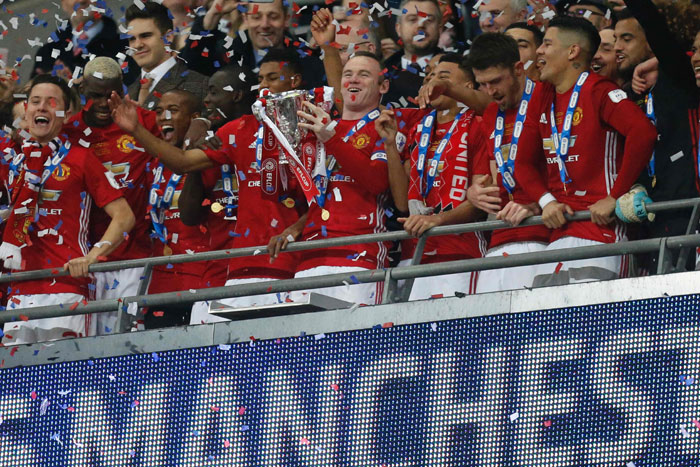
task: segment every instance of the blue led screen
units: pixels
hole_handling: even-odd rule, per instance
[[[699,295],[491,316],[399,326],[382,323],[371,329],[281,339],[4,370],[0,371],[0,466],[373,466],[575,466],[672,467],[700,465],[700,346]]]

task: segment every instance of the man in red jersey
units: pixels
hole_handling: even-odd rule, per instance
[[[200,230],[199,226],[187,226],[181,220],[179,201],[187,176],[182,176],[174,173],[158,161],[153,161],[151,170],[149,204],[148,210],[150,215],[153,241],[153,256],[164,256],[199,253],[209,250],[210,236],[208,230]],[[182,147],[188,127],[193,119],[198,117],[201,105],[196,96],[186,90],[171,90],[162,95],[156,107],[157,123],[161,130],[164,140],[178,147]],[[209,265],[205,261],[154,266],[149,285],[148,292],[152,294],[201,288],[203,284],[202,280]],[[150,307],[144,318],[144,326],[148,329],[189,324],[191,305],[170,305],[168,306]]]
[[[409,212],[409,217],[400,219],[406,231],[416,238],[434,226],[472,222],[482,217],[482,213],[466,200],[466,196],[474,160],[485,147],[483,131],[473,111],[459,105],[457,101],[444,95],[431,102],[432,109],[410,132],[408,149],[410,161],[408,174],[404,171],[396,144],[385,143],[389,166],[389,178],[394,201],[400,210]],[[421,264],[482,257],[486,242],[481,233],[466,233],[454,236],[432,237],[426,242]],[[425,299],[437,296],[453,296],[457,293],[474,293],[478,273],[467,272],[415,279],[409,300]],[[431,72],[431,77],[450,81],[455,85],[473,87],[473,77],[470,69],[463,64],[463,56],[456,54],[449,54],[442,57],[437,65]],[[379,135],[388,142],[395,142],[397,127],[391,110],[385,110],[375,124]]]
[[[279,164],[277,157],[263,158],[259,163],[256,159],[256,145],[259,123],[253,115],[246,115],[221,127],[216,134],[223,144],[220,150],[206,149],[183,150],[153,136],[136,120],[137,106],[128,97],[123,101],[117,93],[113,93],[110,102],[115,120],[122,129],[135,137],[150,152],[158,155],[162,163],[177,174],[205,169],[217,165],[228,164],[237,173],[239,204],[236,223],[234,247],[249,247],[267,244],[271,237],[278,235],[287,236],[286,229],[297,221],[306,208],[306,201],[298,193],[293,177],[284,164]],[[271,263],[269,255],[259,254],[251,257],[233,258],[229,264],[229,273],[226,285],[232,285],[293,277],[297,262],[295,254],[284,254]],[[286,299],[286,294],[266,294],[262,295],[225,300],[224,302],[239,307],[277,303]],[[264,143],[276,148],[276,142],[265,132]],[[287,181],[286,189],[283,178]]]
[[[518,184],[519,176],[514,170],[514,157],[518,150],[519,136],[525,120],[528,105],[536,84],[528,78],[519,54],[518,43],[507,34],[495,33],[485,33],[475,39],[469,56],[469,62],[482,91],[495,99],[485,110],[483,118],[485,130],[489,133],[487,157],[476,159],[473,181],[468,193],[469,200],[476,206],[486,212],[496,215],[497,219],[505,220],[516,226],[526,218],[542,213],[535,200],[530,199],[522,187]],[[516,254],[543,251],[549,242],[550,230],[544,226],[525,227],[496,230],[492,232],[487,257],[499,257]],[[497,291],[530,287],[534,278],[535,268],[524,266],[481,271],[477,286],[477,293]],[[543,161],[539,170],[546,171]],[[517,124],[518,130],[513,136]]]
[[[91,283],[88,278],[88,267],[111,254],[119,245],[134,223],[133,213],[112,180],[105,176],[103,168],[89,150],[59,137],[69,103],[70,91],[66,83],[59,78],[43,74],[34,80],[29,95],[26,114],[27,130],[31,136],[13,160],[10,177],[12,207],[6,225],[0,250],[5,266],[14,270],[63,269],[70,271],[69,276],[12,283],[7,312],[21,319],[21,314],[10,310],[56,304],[85,302],[90,295]],[[90,335],[94,335],[94,323],[89,315],[74,316],[6,323],[3,344],[16,344]],[[111,219],[102,237],[90,249],[87,239],[90,210],[93,204],[103,209]]]
[[[649,161],[656,137],[656,130],[641,111],[616,84],[589,71],[591,60],[599,45],[600,37],[591,23],[581,18],[561,17],[553,20],[537,53],[542,64],[540,83],[531,99],[515,165],[518,180],[530,199],[538,200],[545,225],[553,230],[547,250],[579,246],[589,246],[626,240],[624,225],[614,219],[615,200],[627,192]],[[537,286],[616,278],[626,273],[626,259],[622,256],[564,262],[540,266],[533,285]],[[591,221],[567,222],[564,214],[587,209],[591,211]],[[546,177],[540,169],[543,160],[547,165]]]
[[[322,207],[317,203],[311,203],[301,239],[309,240],[385,232],[385,206],[388,196],[388,184],[386,155],[383,144],[372,122],[380,116],[379,104],[390,83],[383,77],[381,65],[372,53],[358,51],[344,66],[342,76],[342,94],[344,105],[341,120],[331,121],[330,116],[320,108],[310,104],[298,114],[309,122],[298,124],[314,132],[325,145],[328,163],[327,167],[328,183]],[[384,242],[303,251],[295,277],[307,277],[337,273],[361,271],[385,267],[387,248]],[[369,283],[320,289],[314,291],[325,295],[360,304],[374,304],[381,300],[381,284]],[[294,298],[301,299],[300,293],[293,293]]]
[[[135,215],[137,225],[110,258],[114,261],[149,257],[151,253],[151,243],[149,235],[149,222],[146,211],[148,192],[148,170],[152,163],[152,156],[139,147],[133,137],[122,130],[113,122],[107,101],[112,92],[123,93],[122,74],[117,62],[107,57],[98,57],[88,63],[84,72],[84,79],[80,89],[86,102],[83,110],[71,118],[64,128],[72,143],[89,149],[101,162],[109,176],[116,182]],[[95,273],[96,283],[96,300],[116,299],[137,294],[144,268],[131,268],[117,271]],[[101,210],[94,210],[91,221],[90,240],[94,242],[101,238],[108,224],[108,216]],[[97,314],[97,331],[99,335],[112,333],[117,324],[118,312]],[[160,135],[154,112],[139,108],[135,118],[154,135]]]

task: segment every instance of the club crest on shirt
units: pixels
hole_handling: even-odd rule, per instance
[[[359,134],[357,134],[352,140],[353,147],[357,149],[362,149],[366,147],[370,144],[370,138],[367,134],[363,133]]]
[[[573,126],[577,126],[581,121],[583,117],[583,111],[581,107],[577,107],[574,113],[573,118]]]
[[[122,135],[117,141],[116,145],[121,152],[128,153],[132,152],[135,145],[135,140],[132,136],[128,135]]]
[[[53,178],[58,181],[63,181],[67,179],[70,175],[70,168],[67,164],[62,163],[53,171],[52,176]]]

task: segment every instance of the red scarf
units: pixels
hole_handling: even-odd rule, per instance
[[[56,138],[44,146],[32,141],[27,141],[22,147],[22,152],[16,160],[18,166],[11,176],[12,180],[10,184],[10,211],[3,234],[3,241],[0,245],[0,259],[3,259],[5,268],[16,270],[24,270],[21,249],[26,246],[31,246],[29,238],[29,227],[38,217],[38,207],[41,197],[41,192],[43,185],[52,172],[52,158],[57,155],[62,144],[60,139]]]

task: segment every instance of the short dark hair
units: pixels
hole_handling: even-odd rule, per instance
[[[628,19],[634,19],[636,20],[635,16],[631,13],[629,9],[626,7],[616,12],[615,13],[615,17],[617,21],[617,22]]]
[[[575,34],[581,41],[585,42],[585,45],[580,43],[578,44],[582,49],[587,51],[586,62],[590,62],[600,46],[600,36],[598,31],[591,22],[583,18],[568,16],[557,16],[549,22],[549,28],[556,28],[563,31]]]
[[[164,34],[173,29],[173,21],[169,14],[168,9],[164,6],[158,3],[151,1],[146,1],[143,8],[140,8],[135,3],[128,7],[125,13],[125,18],[127,25],[134,19],[152,19],[162,34]]]
[[[527,22],[516,22],[508,26],[505,30],[506,32],[511,29],[524,29],[530,31],[533,35],[536,47],[539,47],[542,43],[544,38],[544,34],[539,28],[532,24],[528,24]]]
[[[295,50],[286,48],[277,49],[276,47],[267,52],[259,64],[260,66],[265,63],[274,62],[284,62],[285,64],[293,74],[302,74],[302,69],[301,62],[298,54]]]
[[[257,98],[257,92],[256,92],[250,88],[258,82],[257,78],[253,72],[249,67],[241,66],[237,64],[224,66],[216,72],[225,73],[227,77],[230,77],[230,82],[234,91],[242,91],[244,95],[243,103],[252,106]]]
[[[197,113],[201,113],[203,104],[201,100],[197,96],[191,92],[183,89],[173,89],[169,91],[166,91],[163,95],[171,93],[176,94],[180,99],[180,104],[186,106],[190,114]]]
[[[467,79],[475,83],[476,81],[472,70],[464,56],[460,54],[456,53],[447,53],[442,56],[438,61],[439,64],[444,62],[457,64],[460,70],[466,75]]]
[[[67,113],[71,105],[72,97],[71,89],[68,85],[66,81],[59,77],[49,74],[39,74],[32,79],[27,95],[30,96],[34,87],[40,84],[52,84],[58,86],[61,90],[64,103],[64,109]]]
[[[520,55],[517,42],[511,37],[503,33],[487,32],[476,37],[472,44],[468,58],[468,64],[472,69],[483,70],[493,66],[511,68],[520,60]]]

